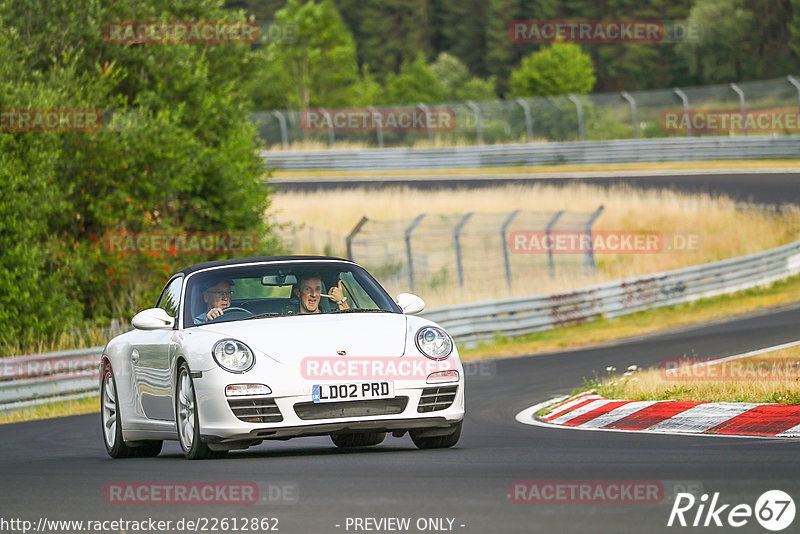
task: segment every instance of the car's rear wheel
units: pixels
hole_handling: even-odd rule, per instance
[[[348,448],[349,447],[361,447],[378,445],[383,442],[386,436],[386,432],[363,432],[359,433],[332,434],[331,437],[332,442],[338,447]]]
[[[183,362],[179,368],[175,397],[175,408],[177,429],[180,445],[187,459],[197,459],[220,458],[226,455],[228,451],[213,451],[200,439],[199,417],[197,412],[196,399],[192,378],[187,364]]]
[[[415,445],[420,449],[448,448],[453,446],[459,441],[462,429],[463,421],[459,421],[454,427],[453,433],[437,436],[425,436],[426,429],[413,429],[409,431],[410,436]]]
[[[122,422],[119,414],[117,390],[110,363],[106,362],[103,371],[103,376],[101,384],[101,420],[104,439],[107,452],[113,458],[142,457],[151,457],[156,456],[161,452],[163,441],[145,441],[135,447],[125,443],[122,436]]]

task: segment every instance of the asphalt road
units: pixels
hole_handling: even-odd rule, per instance
[[[37,525],[40,518],[80,520],[122,519],[136,522],[150,518],[174,521],[171,528],[144,531],[184,532],[174,526],[179,519],[222,518],[241,518],[277,518],[266,525],[284,533],[369,532],[461,532],[465,533],[570,532],[655,532],[679,530],[730,531],[716,527],[692,529],[666,528],[672,504],[536,504],[511,502],[509,486],[519,480],[554,481],[677,481],[711,494],[719,492],[719,503],[754,505],[761,492],[777,488],[800,500],[800,463],[797,440],[755,439],[580,431],[522,425],[513,419],[520,410],[573,388],[608,366],[656,365],[660,360],[683,355],[722,356],[790,341],[800,336],[800,306],[793,308],[644,337],[609,346],[530,357],[497,360],[467,382],[467,419],[460,444],[451,450],[417,451],[408,437],[387,439],[382,446],[354,452],[335,449],[327,438],[304,438],[283,442],[268,442],[247,451],[233,452],[226,460],[185,461],[171,442],[158,458],[113,460],[104,453],[98,414],[0,426],[0,532],[22,532],[2,520],[25,519]],[[111,485],[133,482],[191,482],[255,482],[277,502],[234,507],[222,505],[122,505],[110,503],[104,493]],[[411,518],[408,530],[356,530],[347,518]],[[450,518],[443,528],[416,528],[429,518]],[[739,532],[764,532],[753,517]],[[78,529],[51,527],[46,532],[74,532]],[[114,534],[138,532],[117,526]],[[798,517],[788,531],[797,531]],[[697,507],[685,516],[692,521]]]
[[[738,201],[778,205],[786,203],[800,204],[800,173],[795,171],[783,171],[776,168],[762,171],[755,170],[727,171],[700,171],[696,173],[673,171],[598,173],[600,172],[544,174],[451,175],[387,176],[382,175],[346,178],[338,177],[277,178],[270,181],[271,185],[282,191],[295,191],[358,187],[381,188],[388,186],[405,186],[422,189],[479,188],[511,184],[528,184],[565,185],[569,182],[585,183],[606,187],[610,185],[626,185],[642,189],[667,189],[691,193],[722,193]]]

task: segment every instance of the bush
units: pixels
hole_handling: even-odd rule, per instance
[[[81,321],[103,321],[115,316],[130,316],[140,308],[152,306],[168,274],[192,262],[219,258],[175,256],[165,252],[126,256],[111,255],[103,248],[102,237],[111,232],[245,231],[258,233],[261,253],[273,251],[275,243],[262,219],[268,204],[268,192],[258,180],[263,173],[263,163],[256,153],[254,126],[248,121],[249,101],[243,88],[251,72],[253,53],[248,45],[124,45],[103,41],[103,25],[111,20],[223,20],[231,16],[216,1],[190,0],[173,7],[154,0],[112,5],[87,1],[76,7],[74,0],[45,0],[31,4],[8,0],[0,0],[0,92],[3,108],[86,108],[103,110],[106,123],[94,132],[0,132],[0,242],[3,246],[0,292],[2,301],[0,343],[9,352],[74,326]]]

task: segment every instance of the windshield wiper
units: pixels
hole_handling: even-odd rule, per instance
[[[288,315],[292,315],[293,314],[288,314],[273,312],[266,312],[268,313],[264,313],[255,315],[241,319],[242,320],[247,320],[260,318],[271,317]]]
[[[388,310],[376,309],[348,308],[350,309],[336,310],[329,312],[329,314],[336,313],[372,313],[376,312],[381,313],[395,313]]]

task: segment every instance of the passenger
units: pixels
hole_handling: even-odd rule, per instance
[[[298,283],[294,289],[294,294],[300,300],[299,309],[299,313],[303,314],[320,313],[319,303],[321,297],[327,297],[337,304],[339,310],[349,309],[347,302],[347,297],[344,296],[341,284],[341,278],[338,282],[337,286],[333,286],[329,291],[329,294],[322,293],[322,281],[320,275],[316,274],[307,274],[300,277]]]
[[[213,320],[223,315],[223,310],[231,306],[232,291],[231,288],[234,284],[233,280],[229,279],[223,279],[221,280],[213,280],[206,285],[206,288],[203,292],[203,299],[207,307],[206,311],[195,317],[195,324]]]

